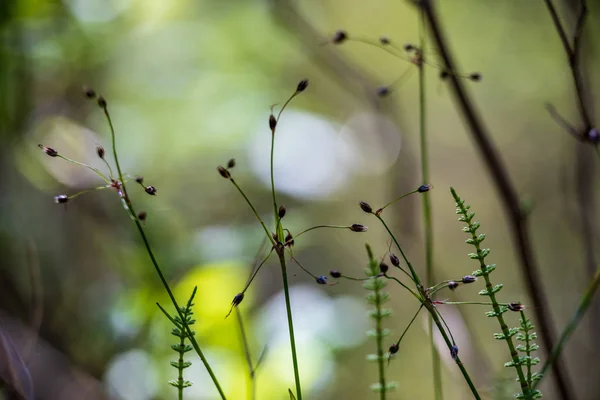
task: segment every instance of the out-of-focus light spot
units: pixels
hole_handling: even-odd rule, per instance
[[[105,382],[109,393],[119,399],[136,400],[144,400],[154,398],[157,391],[159,382],[156,368],[152,359],[146,352],[138,349],[134,349],[127,352],[116,355],[109,363],[105,377]]]
[[[330,122],[322,117],[314,114],[289,110],[286,109],[277,127],[275,145],[274,173],[276,189],[293,196],[304,198],[323,198],[333,193],[345,183],[349,176],[346,168],[340,168],[337,160],[338,144],[336,130]],[[250,147],[250,160],[254,171],[266,186],[270,185],[270,159],[271,135],[265,118],[263,123],[257,130]]]
[[[228,260],[241,258],[241,253],[244,247],[244,237],[242,232],[238,229],[233,229],[232,227],[218,226],[214,226],[204,228],[196,234],[195,247],[199,248],[199,253],[208,261]]]
[[[350,168],[357,173],[364,175],[378,175],[383,173],[395,164],[401,149],[401,136],[392,121],[380,114],[370,113],[362,113],[349,118],[340,132],[337,145],[341,149],[338,153],[341,161],[345,167]],[[344,169],[342,166],[337,168]]]
[[[350,296],[336,298],[330,303],[331,313],[331,320],[330,318],[331,329],[323,336],[323,340],[327,342],[331,347],[339,349],[356,347],[368,339],[365,333],[370,327],[370,321],[367,314],[368,309],[364,301]]]
[[[64,3],[70,10],[74,17],[83,22],[88,22],[97,23],[108,22],[114,19],[123,12],[127,10],[131,5],[131,0],[65,0]]]

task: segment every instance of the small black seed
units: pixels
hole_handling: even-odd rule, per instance
[[[380,43],[383,45],[389,45],[390,43],[390,42],[389,38],[385,36],[381,36],[379,39]]]
[[[235,159],[231,159],[228,161],[227,168],[229,169],[234,168],[236,164],[236,163]]]
[[[448,283],[448,287],[450,290],[454,290],[460,285],[457,282],[453,281],[452,281]]]
[[[234,298],[231,304],[235,307],[236,306],[237,306],[243,301],[244,297],[244,293],[238,293]]]
[[[476,82],[481,81],[482,77],[480,73],[473,73],[469,75],[469,79]]]
[[[399,258],[394,254],[392,253],[391,252],[389,257],[392,264],[393,265],[396,267],[399,267],[400,263]]]
[[[327,284],[327,277],[325,276],[320,276],[316,278],[316,282],[319,284],[323,285]]]
[[[303,79],[298,83],[296,91],[299,92],[303,92],[308,86],[309,82],[307,79]]]
[[[49,147],[44,146],[41,144],[39,144],[38,147],[39,147],[49,156],[54,157],[58,156],[58,152],[56,149]]]
[[[342,275],[340,271],[336,270],[331,270],[330,272],[330,276],[334,278],[340,278]]]
[[[389,267],[386,263],[382,262],[379,265],[380,272],[385,274],[389,269]]]
[[[145,221],[147,217],[147,213],[144,211],[142,211],[138,213],[138,219],[142,221]]]
[[[279,208],[278,213],[278,215],[280,219],[284,217],[286,214],[287,209],[286,209],[285,205],[281,205]]]
[[[422,185],[416,190],[420,193],[422,193],[430,191],[433,187],[433,185],[429,184],[425,184],[423,185]]]
[[[373,212],[372,207],[367,203],[362,201],[360,202],[359,203],[360,207],[363,211],[367,213],[371,213]]]
[[[353,224],[350,226],[350,230],[354,232],[366,232],[368,229],[369,228],[365,226],[360,224]]]
[[[96,148],[97,153],[100,158],[103,159],[104,159],[105,151],[105,149],[100,145],[99,144]]]
[[[348,36],[346,32],[343,30],[338,30],[333,36],[331,41],[332,41],[333,44],[340,44],[347,40]]]
[[[96,98],[96,94],[94,90],[90,88],[86,87],[84,87],[83,91],[85,96],[89,99],[91,99]]]
[[[475,282],[478,279],[475,276],[471,275],[467,275],[463,277],[462,282],[462,283],[466,284]]]
[[[388,87],[383,86],[383,87],[378,88],[376,94],[377,92],[377,96],[382,97],[387,97],[385,96],[389,95],[390,91]]]
[[[269,118],[269,127],[271,131],[274,131],[276,127],[277,123],[277,121],[273,114],[271,114]]]
[[[389,353],[391,354],[395,354],[397,353],[399,349],[399,345],[395,343],[389,347]]]
[[[106,109],[107,107],[107,102],[104,97],[100,96],[99,96],[97,100],[98,104],[101,108]]]
[[[144,178],[141,176],[137,176],[135,179],[137,183],[142,184],[143,184]]]
[[[63,194],[62,194],[54,197],[54,202],[58,204],[62,204],[67,203],[69,199],[67,195]]]
[[[153,186],[150,185],[145,187],[145,192],[150,195],[156,195],[157,191],[157,189]]]

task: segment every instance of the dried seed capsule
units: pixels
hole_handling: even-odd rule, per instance
[[[86,87],[84,87],[83,91],[85,96],[89,99],[91,99],[96,98],[96,94],[94,90],[90,88]]]
[[[600,140],[600,134],[596,128],[591,128],[587,133],[585,139],[590,142],[593,143],[598,143]]]
[[[153,186],[150,185],[145,187],[145,192],[150,195],[156,195],[157,191],[157,189]]]
[[[442,70],[439,75],[440,79],[444,80],[450,76],[450,73],[448,71]]]
[[[462,282],[462,283],[466,284],[475,282],[478,279],[475,276],[471,275],[467,275],[463,277]]]
[[[457,282],[453,281],[452,281],[448,283],[448,287],[450,290],[454,290],[460,285]]]
[[[481,81],[482,77],[480,73],[473,73],[469,75],[469,79],[476,82]]]
[[[330,272],[330,276],[334,278],[340,278],[342,275],[340,271],[336,270],[331,270]]]
[[[140,184],[143,184],[144,178],[141,176],[137,176],[135,179],[136,182]]]
[[[385,36],[381,36],[379,39],[380,43],[383,45],[388,45],[390,44],[390,40],[389,38]]]
[[[365,226],[360,224],[353,224],[349,227],[351,231],[356,232],[366,232],[368,229],[369,228]]]
[[[391,354],[395,354],[397,353],[399,349],[399,345],[395,343],[389,347],[389,353]]]
[[[320,276],[316,278],[316,282],[319,284],[323,285],[327,284],[327,277],[323,276]]]
[[[97,145],[99,146],[96,146],[96,150],[98,155],[101,159],[104,159],[105,154],[105,150],[101,145]]]
[[[288,233],[285,238],[285,244],[286,242],[289,246],[293,246],[294,244],[294,242],[293,237],[291,233]]]
[[[218,166],[217,169],[219,173],[222,177],[227,179],[231,179],[231,175],[229,171],[225,168],[221,166]]]
[[[138,213],[138,219],[141,221],[145,221],[147,217],[147,213],[144,211],[142,211]]]
[[[97,100],[98,105],[102,108],[105,109],[107,108],[107,102],[104,97],[100,96],[99,96]]]
[[[389,96],[390,91],[388,87],[382,86],[377,89],[377,96],[382,97],[386,97],[388,94]]]
[[[287,209],[286,208],[284,205],[279,206],[278,215],[280,219],[284,217],[286,214]]]
[[[392,264],[393,265],[396,267],[399,267],[400,263],[399,258],[394,254],[392,253],[391,252],[389,257]]]
[[[405,44],[403,47],[406,52],[411,52],[417,49],[416,48],[413,44]]]
[[[519,312],[525,309],[525,306],[523,305],[519,302],[511,302],[508,306],[509,310],[516,312]]]
[[[362,201],[360,202],[359,203],[360,207],[363,211],[367,213],[371,213],[373,212],[372,207],[367,203]]]
[[[453,345],[450,350],[451,357],[454,359],[456,359],[457,358],[459,349],[458,346],[454,345]]]
[[[231,159],[228,161],[227,168],[229,169],[234,168],[236,164],[236,163],[235,159]]]

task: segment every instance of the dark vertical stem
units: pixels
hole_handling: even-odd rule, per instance
[[[540,328],[541,341],[545,351],[549,354],[554,346],[555,342],[554,326],[549,308],[549,303],[543,287],[540,273],[533,254],[527,221],[527,215],[522,210],[519,198],[486,128],[480,118],[459,77],[451,74],[448,78],[455,99],[477,147],[499,193],[505,209],[508,215],[513,242],[516,247],[522,271],[528,291],[533,303],[533,307],[537,310],[538,324]],[[433,0],[419,0],[417,4],[423,9],[433,39],[436,44],[446,70],[451,71],[457,71],[453,56],[450,51],[435,9]],[[553,366],[553,375],[560,397],[565,400],[573,398],[564,362],[559,358]]]

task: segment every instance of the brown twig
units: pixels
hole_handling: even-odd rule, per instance
[[[537,311],[538,321],[542,343],[547,353],[551,352],[555,342],[554,324],[549,310],[547,297],[544,290],[540,273],[533,254],[527,221],[527,215],[521,208],[520,200],[503,163],[491,140],[490,136],[472,102],[458,77],[450,74],[449,81],[453,93],[477,147],[492,177],[508,215],[514,245],[516,246],[522,270],[534,307]],[[445,68],[450,71],[458,70],[448,47],[446,37],[443,32],[432,0],[418,0],[417,5],[423,9],[428,23],[431,35],[437,47]],[[554,378],[561,398],[565,400],[573,399],[564,364],[561,359],[557,359],[553,366]]]

